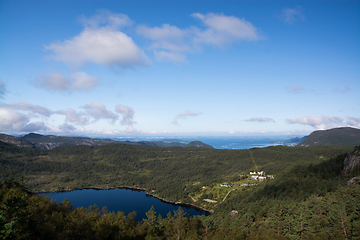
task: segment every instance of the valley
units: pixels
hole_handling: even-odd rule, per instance
[[[360,175],[358,161],[359,146],[355,151],[353,146],[323,145],[304,147],[273,146],[269,147],[237,150],[216,149],[203,147],[163,147],[117,143],[112,143],[98,146],[94,145],[80,145],[60,146],[49,150],[27,147],[19,147],[13,144],[0,141],[0,178],[5,184],[1,191],[2,199],[11,199],[13,186],[22,186],[31,193],[68,191],[79,189],[109,189],[122,187],[146,190],[148,194],[168,202],[191,205],[213,213],[209,216],[195,216],[186,221],[198,221],[197,236],[208,239],[217,239],[226,232],[226,236],[236,236],[240,239],[257,239],[256,236],[266,236],[299,239],[305,236],[312,236],[316,239],[326,235],[331,239],[347,239],[350,233],[355,237],[360,235],[356,227],[360,220],[357,215],[360,210],[358,200],[359,186],[354,179],[349,185],[348,180]],[[163,236],[171,221],[185,221],[182,217],[184,213],[176,211],[168,214],[163,222],[157,222],[158,236]],[[140,226],[146,228],[143,221],[127,228],[136,231],[127,236],[139,236]],[[184,224],[182,228],[190,233],[194,228]],[[40,204],[43,200],[36,198],[30,204]],[[83,213],[90,214],[97,208],[90,208]],[[110,217],[106,212],[99,216],[99,222],[105,216]],[[83,210],[77,209],[65,214],[71,214]],[[59,203],[60,209],[68,203]],[[21,191],[16,187],[13,193]],[[16,183],[16,179],[20,179],[20,183]]]

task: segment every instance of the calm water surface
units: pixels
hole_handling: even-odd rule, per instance
[[[66,197],[74,207],[82,207],[87,208],[92,205],[97,205],[100,209],[105,206],[106,206],[108,210],[116,212],[119,211],[125,212],[126,215],[136,210],[136,220],[140,221],[147,218],[145,214],[153,205],[157,214],[161,214],[164,219],[168,213],[178,210],[179,206],[174,204],[166,203],[154,197],[147,195],[145,191],[125,189],[98,190],[90,189],[85,189],[83,190],[76,190],[68,192],[43,193],[58,203],[62,202]],[[199,215],[205,215],[207,212],[190,207],[182,205],[182,209],[190,216]]]
[[[278,142],[282,142],[289,139],[285,137],[265,137],[261,138],[257,137],[186,137],[170,139],[154,138],[148,138],[129,138],[121,139],[120,140],[137,141],[154,141],[177,142],[181,142],[186,144],[192,141],[200,141],[206,144],[210,145],[216,149],[244,149],[259,148],[271,146],[280,145]],[[115,139],[116,141],[120,139]]]

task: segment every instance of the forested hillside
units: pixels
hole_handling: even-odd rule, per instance
[[[185,148],[175,147],[167,148],[119,144],[111,144],[100,146],[66,146],[54,148],[50,151],[26,148],[21,148],[8,144],[0,142],[0,177],[2,181],[6,180],[11,174],[16,178],[24,176],[25,186],[32,192],[69,190],[79,188],[107,188],[123,186],[141,188],[158,197],[174,202],[190,203],[211,210],[215,206],[202,200],[208,198],[220,202],[230,190],[218,187],[222,182],[239,184],[250,183],[247,177],[250,171],[264,171],[268,174],[276,176],[295,165],[308,164],[315,164],[347,151],[351,147],[331,147],[323,146],[296,148],[281,146],[262,148],[256,148],[248,150],[224,150],[204,148]],[[260,183],[256,181],[252,183]]]
[[[303,148],[304,154],[310,158],[315,153],[313,160],[306,160],[295,148],[271,147],[264,149],[253,149],[249,151],[241,151],[245,160],[247,152],[253,160],[261,159],[261,156],[276,155],[270,161],[277,159],[283,163],[291,160],[289,152],[296,158],[300,158],[300,163],[290,164],[282,168],[278,165],[275,169],[280,171],[273,180],[251,187],[244,187],[232,192],[225,201],[216,208],[214,213],[209,216],[186,218],[181,210],[171,213],[166,216],[158,216],[155,209],[150,209],[145,220],[136,223],[132,214],[126,216],[122,213],[108,213],[106,209],[100,210],[96,207],[73,209],[70,203],[65,201],[57,205],[48,199],[26,192],[22,184],[13,180],[12,175],[3,185],[0,191],[0,237],[7,239],[360,239],[360,184],[350,179],[360,175],[359,167],[343,172],[343,163],[346,153],[329,157],[328,155],[342,150],[325,147]],[[13,146],[1,145],[1,158],[4,162],[4,156],[16,155],[24,160],[41,162],[40,158],[47,158],[48,169],[58,160],[72,158],[72,162],[85,150],[81,148],[67,148],[47,153],[29,149],[24,152]],[[183,149],[178,152],[173,149],[169,151],[184,157],[177,159],[187,162],[187,158],[203,163],[198,157],[205,153],[196,152],[194,148],[188,152]],[[145,153],[142,159],[153,161],[146,153],[151,151],[145,148],[126,148],[128,152],[123,155],[129,157],[131,153]],[[238,151],[220,151],[218,154],[228,161],[234,163],[229,157]],[[91,154],[105,150],[94,146]],[[104,149],[109,151],[113,146]],[[197,157],[191,157],[195,152]],[[282,150],[283,154],[278,153]]]
[[[312,132],[312,133],[301,142],[297,145],[299,146],[303,146],[324,145],[340,145],[355,146],[360,145],[360,129],[348,127],[344,127],[340,128],[336,128],[325,130],[320,130]]]
[[[349,174],[343,173],[343,163],[346,155],[344,154],[321,163],[294,167],[274,180],[256,188],[251,191],[247,191],[230,198],[228,202],[220,206],[217,210],[211,217],[220,224],[228,224],[234,227],[240,226],[244,231],[253,233],[264,232],[279,235],[284,235],[296,240],[299,236],[307,239],[314,239],[310,236],[316,236],[320,239],[358,239],[360,236],[360,218],[359,184],[353,186],[348,180],[355,176],[360,175],[360,171],[359,167],[355,169]],[[231,217],[229,213],[235,209],[238,213],[235,218]]]

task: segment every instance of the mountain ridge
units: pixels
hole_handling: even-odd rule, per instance
[[[9,135],[5,134],[0,134],[0,141],[2,141],[6,143],[9,143],[15,145],[19,147],[24,147],[35,148],[34,144],[33,144],[29,141],[25,139]]]
[[[199,141],[194,141],[187,144],[178,142],[151,141],[140,141],[136,142],[126,141],[119,141],[111,139],[106,139],[83,137],[55,136],[56,135],[43,135],[35,133],[30,133],[21,137],[17,137],[5,134],[0,134],[0,141],[13,144],[20,147],[28,147],[41,149],[50,150],[56,147],[62,146],[75,145],[86,145],[90,146],[99,145],[103,145],[113,143],[127,144],[136,145],[143,145],[159,147],[180,147],[184,148],[189,147],[195,147],[214,148],[207,144],[203,143]]]
[[[334,145],[355,146],[360,145],[360,129],[349,127],[341,127],[339,128],[334,128],[326,130],[318,130],[313,132],[304,140],[297,145],[295,146],[301,146],[324,145]]]

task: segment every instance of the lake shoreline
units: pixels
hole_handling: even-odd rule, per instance
[[[32,192],[34,194],[49,193],[68,192],[79,190],[84,190],[88,189],[95,190],[105,190],[122,189],[126,189],[134,191],[139,191],[139,192],[143,191],[147,194],[145,195],[156,198],[165,203],[187,208],[188,207],[193,208],[198,211],[202,211],[205,212],[205,216],[208,216],[214,212],[212,211],[210,211],[194,205],[193,204],[189,204],[178,202],[172,202],[167,200],[153,195],[147,192],[147,190],[142,188],[132,187],[122,186],[120,187],[102,188],[92,187],[76,188],[69,190],[52,191]]]

